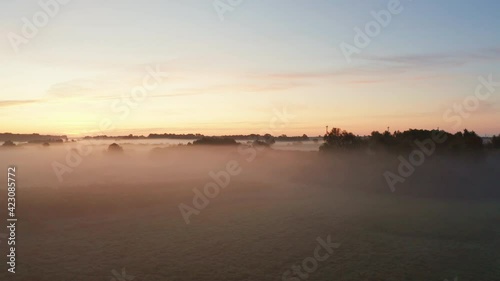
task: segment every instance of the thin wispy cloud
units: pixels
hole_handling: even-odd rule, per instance
[[[43,102],[43,100],[10,100],[6,101],[0,101],[0,107],[8,107],[19,106],[23,105],[32,104],[40,102]]]
[[[366,55],[360,56],[360,60],[386,64],[390,67],[392,64],[409,66],[414,67],[456,67],[465,65],[469,63],[482,62],[500,61],[500,47],[489,48],[468,52],[446,53],[411,54],[405,55]]]
[[[469,52],[447,53],[412,54],[404,55],[360,55],[357,61],[358,65],[317,72],[294,72],[272,73],[265,74],[260,76],[268,79],[283,80],[307,80],[336,79],[336,82],[352,84],[362,84],[381,83],[389,81],[394,81],[394,76],[398,76],[398,81],[407,80],[423,80],[450,77],[452,74],[445,74],[444,69],[451,68],[461,67],[471,63],[490,63],[496,61],[500,61],[500,47],[494,47]],[[436,75],[421,75],[429,70],[436,71],[440,71],[444,74]],[[347,76],[354,76],[358,79],[338,81]],[[358,77],[367,77],[366,79]]]
[[[97,80],[83,79],[77,79],[70,81],[61,83],[53,85],[48,89],[47,94],[49,96],[61,98],[67,97],[71,97],[88,96],[95,92],[99,86]]]

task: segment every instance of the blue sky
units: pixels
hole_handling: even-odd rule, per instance
[[[355,26],[363,29],[373,18],[371,12],[387,9],[389,1],[244,1],[224,14],[224,21],[220,20],[212,1],[120,1],[72,0],[61,8],[37,34],[15,52],[9,39],[8,34],[22,34],[23,17],[30,18],[42,9],[36,1],[12,1],[0,3],[0,33],[4,35],[0,45],[0,87],[0,131],[54,133],[77,135],[99,133],[197,132],[208,134],[249,133],[267,129],[276,109],[286,108],[296,117],[275,133],[319,135],[325,125],[340,127],[363,135],[373,130],[439,127],[453,131],[466,127],[484,134],[499,133],[499,90],[486,100],[457,126],[442,117],[445,111],[474,93],[478,76],[494,75],[499,82],[500,42],[499,1],[460,1],[400,0],[401,10],[359,54],[353,55],[351,63],[346,60],[339,47],[342,42],[353,44]],[[157,66],[169,73],[169,78],[149,93],[147,99],[131,108],[130,114],[123,118],[110,108],[113,102],[127,96],[146,74],[146,65]],[[115,127],[103,132],[97,124],[104,118],[111,119]]]

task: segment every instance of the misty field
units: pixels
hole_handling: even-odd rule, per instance
[[[6,275],[6,264],[2,262],[0,278],[4,280],[270,280],[364,280],[368,281],[433,280],[500,280],[500,206],[498,198],[491,188],[498,185],[498,155],[492,155],[483,163],[464,162],[455,166],[443,164],[442,159],[431,159],[393,193],[388,187],[382,175],[385,170],[397,165],[392,155],[367,160],[361,155],[334,160],[314,152],[259,150],[239,150],[234,147],[201,148],[185,147],[159,149],[125,145],[123,155],[111,155],[98,145],[59,182],[53,168],[54,161],[64,164],[69,149],[61,145],[48,148],[29,146],[0,151],[2,167],[12,164],[18,165],[18,219],[18,259],[14,278]],[[230,161],[236,161],[241,172],[230,177],[230,182],[196,214],[190,215],[188,225],[178,207],[182,203],[193,207],[194,187],[201,191],[206,184],[215,181],[208,173],[224,171]],[[284,277],[284,273],[313,255],[319,239],[328,238],[340,245],[311,272]],[[2,238],[1,248],[4,254],[6,244]],[[429,192],[429,186],[443,192]],[[1,196],[1,206],[5,206],[5,196]],[[455,158],[447,163],[458,163]]]

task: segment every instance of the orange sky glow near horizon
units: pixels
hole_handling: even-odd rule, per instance
[[[372,19],[370,11],[377,11],[386,7],[385,1],[371,1],[352,5],[348,2],[322,1],[307,4],[301,1],[259,4],[249,2],[235,8],[222,22],[211,4],[200,1],[152,1],[146,6],[135,1],[123,0],[119,10],[113,2],[96,4],[91,1],[73,1],[65,6],[32,38],[15,50],[9,40],[0,41],[0,132],[52,134],[80,137],[91,135],[146,135],[150,133],[198,133],[206,135],[232,135],[258,133],[317,136],[325,134],[325,126],[341,128],[359,135],[367,135],[374,131],[440,128],[449,132],[473,130],[482,136],[500,134],[500,76],[497,72],[500,59],[500,37],[496,28],[500,20],[492,11],[463,9],[459,3],[453,6],[433,2],[431,10],[426,2],[406,3],[405,10],[348,61],[339,46],[344,42],[352,43],[355,35],[354,27],[363,26]],[[22,17],[28,18],[39,10],[38,3],[5,3],[0,14],[0,34],[23,34]],[[460,28],[462,35],[443,31],[443,20]],[[457,20],[465,11],[471,20],[466,23]],[[477,100],[478,86],[483,95],[490,93],[487,98]]]

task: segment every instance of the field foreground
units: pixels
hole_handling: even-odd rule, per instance
[[[200,160],[201,154],[185,154],[181,164],[171,165],[166,156],[159,153],[141,163],[110,160],[107,168],[94,166],[109,160],[98,158],[83,164],[63,184],[50,184],[33,187],[24,184],[38,178],[33,171],[23,170],[23,159],[10,158],[19,162],[17,253],[16,275],[6,273],[7,266],[3,261],[0,268],[1,280],[316,280],[367,280],[371,281],[430,280],[500,280],[500,206],[495,198],[452,196],[415,196],[391,191],[387,188],[353,188],[357,184],[381,184],[368,176],[366,181],[353,180],[364,176],[361,167],[357,176],[339,168],[331,170],[326,166],[310,168],[317,155],[308,152],[297,157],[273,152],[262,152],[254,161],[245,163],[245,158],[236,158],[232,151],[203,153],[203,164],[195,166]],[[179,204],[193,205],[193,188],[200,190],[213,179],[207,173],[222,171],[229,159],[240,159],[241,173],[232,177],[229,184],[202,209],[186,223],[179,209]],[[340,244],[308,274],[303,268],[303,261],[314,255],[319,238]],[[142,167],[135,183],[127,168]],[[283,275],[295,265],[301,267],[301,275]],[[417,177],[411,184],[401,185],[401,189],[416,188],[420,182]],[[89,177],[86,182],[79,181],[85,174]],[[143,179],[144,174],[156,178]],[[192,169],[179,170],[190,165]],[[3,196],[0,204],[6,205]],[[41,175],[39,183],[47,176]],[[1,242],[4,253],[6,244]]]

